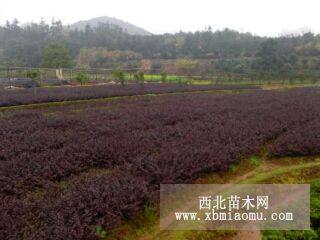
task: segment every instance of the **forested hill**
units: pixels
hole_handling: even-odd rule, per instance
[[[174,34],[152,35],[135,35],[129,34],[116,25],[101,23],[94,27],[87,26],[82,30],[71,28],[65,28],[59,20],[50,24],[44,22],[34,23],[24,27],[20,26],[17,20],[0,27],[0,66],[22,66],[37,67],[41,66],[54,67],[47,63],[46,56],[55,56],[59,54],[69,55],[71,62],[60,67],[80,66],[91,67],[108,67],[112,63],[123,63],[127,61],[136,61],[135,66],[139,65],[143,59],[177,59],[182,58],[203,59],[217,62],[216,66],[221,69],[240,72],[249,67],[262,68],[267,71],[279,70],[302,69],[320,69],[320,36],[308,33],[297,36],[287,36],[270,39],[253,35],[249,33],[241,33],[228,29],[214,31],[210,28],[193,33],[181,32]]]
[[[99,24],[109,24],[114,25],[120,27],[123,31],[133,35],[151,35],[151,33],[142,28],[136,26],[132,24],[115,18],[104,16],[102,17],[93,18],[88,20],[79,21],[69,26],[73,29],[84,30],[85,30],[86,26],[90,26],[91,28],[95,28],[99,26]]]
[[[200,32],[192,33],[181,32],[174,34],[152,35],[132,35],[127,33],[121,28],[111,24],[101,23],[94,28],[87,25],[84,30],[80,30],[71,28],[65,28],[59,20],[49,25],[44,22],[38,24],[33,23],[22,28],[16,20],[0,28],[0,59],[8,61],[15,65],[22,66],[39,66],[42,62],[42,56],[45,48],[49,45],[58,43],[66,46],[71,55],[74,59],[83,51],[99,49],[99,51],[108,52],[117,50],[122,51],[130,51],[130,55],[123,58],[134,58],[138,55],[144,58],[151,58],[172,59],[184,57],[197,58],[214,58],[239,57],[243,56],[248,57],[254,56],[263,39],[252,35],[248,33],[244,34],[228,29],[214,32],[209,29]]]

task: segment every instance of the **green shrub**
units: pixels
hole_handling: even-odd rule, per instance
[[[163,82],[163,83],[167,81],[167,74],[166,73],[162,73],[161,76],[161,82]]]
[[[311,199],[310,201],[311,209],[310,213],[311,217],[311,221],[312,227],[318,234],[320,237],[320,179],[318,179],[311,182]]]
[[[108,235],[106,231],[100,226],[97,226],[95,230],[96,230],[96,233],[99,239],[99,240],[103,240],[107,239]]]
[[[230,165],[230,166],[229,170],[234,173],[235,172],[237,171],[237,166],[235,165]]]
[[[39,78],[41,74],[40,71],[32,70],[29,71],[28,70],[26,74],[27,78],[35,79]]]
[[[125,80],[125,73],[123,71],[119,70],[115,70],[112,72],[112,76],[121,83],[122,86],[124,86]]]
[[[144,77],[144,73],[142,72],[138,72],[134,74],[134,79],[139,83],[143,84],[145,79]]]
[[[155,210],[154,206],[150,205],[152,204],[148,204],[144,206],[143,210],[143,214],[144,218],[148,220],[148,222],[156,222],[158,218],[158,216]]]
[[[315,240],[319,239],[317,234],[314,230],[298,231],[275,231],[271,230],[273,231],[264,231],[263,234],[262,240]]]
[[[258,157],[254,156],[250,158],[250,164],[255,167],[256,167],[260,166],[261,162],[261,161]]]
[[[86,84],[89,80],[89,76],[87,74],[83,73],[78,73],[76,77],[76,80],[82,85]]]

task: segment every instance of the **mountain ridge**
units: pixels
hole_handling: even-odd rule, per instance
[[[83,30],[88,25],[93,28],[94,28],[98,27],[99,23],[106,23],[120,27],[124,31],[132,35],[151,35],[153,34],[144,29],[133,24],[116,18],[106,16],[103,16],[99,17],[93,18],[86,20],[82,20],[75,23],[68,25],[73,29]]]

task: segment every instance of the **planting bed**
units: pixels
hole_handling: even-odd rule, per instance
[[[207,93],[171,95],[126,99],[110,102],[97,102],[74,106],[64,106],[45,109],[6,112],[0,119],[0,239],[97,239],[94,228],[99,225],[106,229],[117,226],[122,219],[133,215],[145,204],[150,201],[156,201],[157,191],[160,183],[190,183],[195,179],[205,173],[225,170],[242,158],[257,154],[266,142],[270,147],[270,154],[277,156],[318,154],[320,110],[320,88],[307,88],[284,91],[261,91],[239,94],[211,94]],[[303,141],[299,139],[310,139],[310,141]]]
[[[40,88],[0,91],[0,106],[9,106],[51,102],[57,102],[75,100],[82,100],[123,96],[130,96],[142,94],[154,94],[165,93],[184,92],[195,91],[218,90],[258,89],[257,87],[244,85],[240,86],[232,85],[228,86],[204,85],[187,85],[169,84],[149,83],[144,85],[134,84],[128,84],[123,87],[118,85],[102,85],[96,86],[74,87],[62,87]]]

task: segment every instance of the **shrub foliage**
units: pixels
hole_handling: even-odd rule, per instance
[[[237,94],[186,94],[156,97],[147,97],[117,101],[89,103],[79,106],[62,106],[51,109],[56,114],[48,114],[47,109],[29,110],[8,113],[0,118],[0,239],[97,239],[96,231],[97,226],[107,229],[117,226],[122,219],[136,213],[146,202],[156,198],[160,183],[190,183],[200,175],[209,172],[226,170],[241,158],[257,154],[263,144],[272,142],[271,153],[279,156],[317,154],[319,143],[319,127],[315,127],[320,118],[320,89],[307,89],[284,91],[257,91],[253,93]],[[303,142],[300,138],[311,140]],[[296,146],[294,152],[290,145]]]

